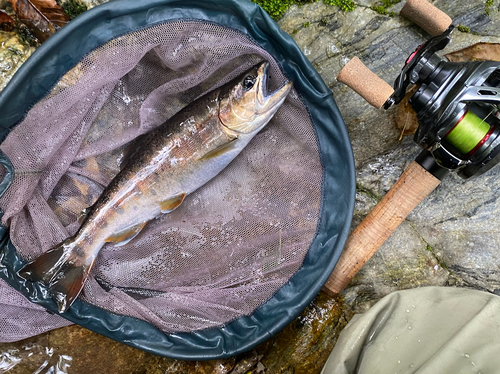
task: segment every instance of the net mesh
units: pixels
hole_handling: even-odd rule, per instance
[[[243,315],[248,315],[271,297],[300,267],[316,232],[321,200],[322,171],[315,134],[308,112],[296,92],[292,91],[286,101],[266,128],[258,134],[239,156],[215,178],[187,198],[178,209],[148,223],[143,231],[128,244],[120,247],[107,245],[102,249],[81,297],[87,302],[114,313],[135,317],[151,323],[165,332],[181,332],[220,326]],[[94,202],[109,182],[118,172],[124,146],[138,136],[156,127],[196,98],[235,77],[262,60],[270,61],[270,91],[279,88],[286,79],[272,56],[241,33],[215,24],[192,21],[176,21],[155,26],[120,37],[93,51],[63,77],[52,91],[33,108],[2,144],[1,148],[15,166],[14,183],[0,201],[4,214],[2,223],[10,227],[11,240],[22,256],[31,260],[77,231],[80,212]],[[32,326],[32,334],[68,323],[56,315],[49,321],[39,317],[40,308],[14,298],[4,282],[0,282],[0,303],[13,306],[21,305],[37,312],[24,320],[25,326]],[[7,319],[0,319],[0,335],[2,339],[21,338],[29,334]]]

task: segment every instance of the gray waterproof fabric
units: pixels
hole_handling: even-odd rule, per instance
[[[371,374],[416,373],[421,374],[500,373],[500,297],[480,291],[454,288],[426,287],[393,293],[385,297],[367,312],[354,317],[342,333],[321,374]]]

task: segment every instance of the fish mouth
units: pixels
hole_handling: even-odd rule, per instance
[[[266,99],[268,95],[268,85],[269,69],[269,65],[270,65],[267,61],[263,61],[257,68],[257,75],[258,79],[257,84],[257,100],[261,105],[265,105]]]
[[[269,71],[269,62],[264,61],[257,66],[257,75],[258,79],[256,83],[257,85],[257,100],[261,108],[260,113],[271,111],[274,113],[284,101],[289,93],[293,85],[292,81],[287,81],[278,89],[273,92],[269,93],[268,89]]]

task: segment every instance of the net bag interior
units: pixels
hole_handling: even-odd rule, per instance
[[[0,96],[0,109],[19,90],[32,90],[16,100],[2,124],[4,139],[0,148],[15,169],[12,183],[1,199],[3,233],[0,301],[7,313],[0,320],[0,337],[5,341],[16,340],[73,322],[145,350],[176,358],[210,358],[228,356],[251,348],[289,323],[319,290],[338,259],[350,224],[354,186],[352,155],[344,126],[331,94],[292,41],[255,4],[244,2],[211,2],[204,5],[170,0],[139,5],[126,0],[98,6],[61,30],[36,52]],[[195,99],[234,78],[264,59],[270,63],[269,91],[274,91],[290,78],[295,87],[271,121],[222,173],[187,197],[179,208],[148,223],[136,238],[121,247],[105,244],[78,301],[62,316],[45,312],[57,310],[41,285],[23,281],[15,273],[19,267],[77,232],[81,211],[93,204],[118,171],[125,148],[141,135],[158,126]],[[63,41],[91,27],[92,41],[79,47]],[[64,61],[52,71],[42,71],[55,57]],[[21,294],[38,304],[29,303]]]

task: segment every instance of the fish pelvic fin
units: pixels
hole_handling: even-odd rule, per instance
[[[52,297],[57,304],[60,313],[65,312],[79,295],[94,263],[87,264],[84,258],[78,252],[82,250],[74,244],[74,238],[70,238],[44,253],[34,260],[26,265],[17,272],[19,276],[31,282],[41,282],[47,286]]]
[[[181,205],[187,195],[187,193],[186,192],[182,192],[167,199],[159,203],[160,207],[162,213],[169,213],[171,212],[179,206]]]
[[[136,237],[140,232],[146,224],[148,222],[144,222],[127,228],[114,234],[106,239],[105,241],[111,243],[115,243],[115,246],[121,246],[126,244]]]

